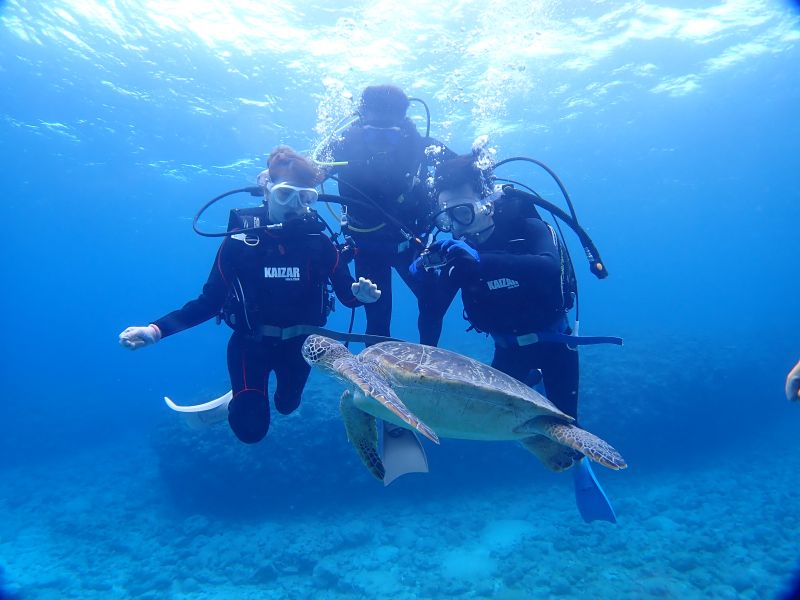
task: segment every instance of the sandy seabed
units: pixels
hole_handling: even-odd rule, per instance
[[[754,453],[687,473],[598,472],[617,511],[619,523],[582,523],[574,504],[571,477],[554,475],[550,486],[521,484],[470,496],[456,495],[411,505],[394,500],[365,507],[331,506],[321,497],[319,511],[300,510],[272,518],[224,520],[208,515],[178,513],[161,492],[155,458],[146,448],[131,455],[129,446],[88,455],[68,457],[48,466],[6,470],[0,490],[0,562],[6,566],[6,597],[24,599],[102,598],[106,599],[295,598],[496,598],[502,600],[530,598],[774,598],[786,587],[800,558],[800,457]]]

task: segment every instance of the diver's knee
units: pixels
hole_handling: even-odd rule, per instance
[[[281,393],[276,390],[274,397],[275,407],[278,412],[283,415],[288,415],[295,411],[299,407],[301,399],[301,393],[293,394]]]
[[[256,390],[244,390],[233,397],[228,407],[228,420],[231,429],[239,440],[247,444],[253,444],[262,440],[267,434],[270,422],[269,407],[266,395]]]

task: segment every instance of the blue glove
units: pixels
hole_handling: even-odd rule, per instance
[[[476,264],[480,262],[480,257],[478,251],[462,240],[448,239],[441,242],[440,250],[441,249],[448,261],[461,261],[462,264],[471,263]]]
[[[421,278],[424,275],[425,271],[420,257],[418,257],[408,266],[408,271],[412,277],[412,278],[417,279]]]

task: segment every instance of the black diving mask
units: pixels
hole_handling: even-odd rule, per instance
[[[371,146],[388,147],[396,146],[403,140],[403,132],[400,126],[388,126],[384,127],[372,125],[362,125],[363,139],[366,144]]]
[[[433,220],[436,225],[441,231],[446,232],[452,231],[452,226],[454,222],[465,227],[474,223],[476,214],[475,201],[452,205],[446,208],[433,215]]]

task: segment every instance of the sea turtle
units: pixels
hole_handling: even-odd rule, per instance
[[[574,419],[561,411],[541,394],[508,375],[468,357],[445,349],[398,341],[387,341],[370,346],[355,356],[342,344],[324,336],[310,335],[302,347],[303,357],[308,363],[341,380],[350,388],[341,397],[340,408],[349,440],[355,447],[363,463],[376,478],[384,479],[384,468],[378,452],[376,418],[413,430],[438,443],[439,437],[478,440],[517,440],[552,470],[559,471],[569,468],[583,455],[613,470],[626,468],[626,462],[616,450],[600,438],[572,424]]]

